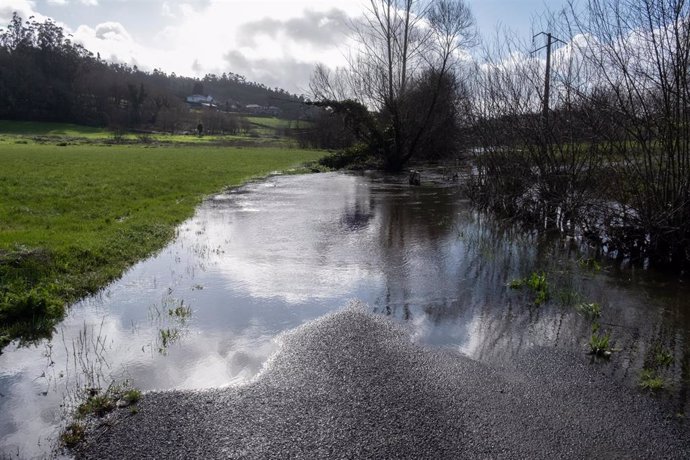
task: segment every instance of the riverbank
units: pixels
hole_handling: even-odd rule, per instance
[[[206,391],[145,393],[134,416],[127,410],[117,411],[87,435],[87,440],[76,453],[78,458],[396,458],[402,456],[412,458],[686,458],[690,450],[690,436],[648,396],[619,386],[568,352],[535,347],[516,361],[504,366],[488,366],[449,349],[428,348],[413,343],[405,327],[356,305],[310,322],[283,337],[281,348],[257,379],[244,386]]]
[[[15,339],[28,343],[51,335],[55,325],[63,316],[65,305],[102,288],[134,263],[160,249],[173,237],[176,226],[189,217],[204,197],[252,179],[322,157],[323,152],[294,149],[195,147],[186,146],[112,145],[105,144],[67,145],[19,140],[14,144],[5,139],[0,154],[0,194],[3,198],[0,208],[0,349]]]

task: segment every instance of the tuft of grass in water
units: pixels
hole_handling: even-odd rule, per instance
[[[136,403],[140,400],[142,395],[140,390],[131,387],[128,381],[118,385],[111,385],[105,392],[98,388],[89,388],[85,390],[86,399],[82,403],[78,405],[74,413],[75,420],[69,425],[65,429],[60,436],[61,443],[68,448],[74,448],[85,439],[86,433],[86,423],[83,421],[89,417],[103,417],[117,408],[125,407],[129,407],[130,414],[133,415],[137,413]]]
[[[529,277],[525,278],[511,280],[508,285],[509,288],[514,289],[518,289],[527,288],[534,293],[534,304],[538,306],[546,302],[549,298],[549,287],[545,272],[538,273],[534,271]]]
[[[595,272],[599,272],[602,268],[600,263],[596,259],[592,258],[582,258],[578,260],[578,264],[581,269],[588,270]]]
[[[264,148],[233,148],[205,146],[80,145],[58,146],[54,144],[3,144],[0,150],[0,278],[0,337],[8,337],[1,345],[19,337],[21,345],[51,336],[54,327],[64,314],[64,306],[86,295],[94,293],[119,276],[132,264],[161,248],[174,236],[174,228],[190,216],[203,197],[260,176],[323,156],[323,152],[294,149]]]
[[[648,390],[654,392],[658,391],[663,389],[665,385],[665,381],[655,370],[647,368],[643,368],[640,374],[639,382],[639,386],[644,390]]]
[[[589,342],[590,354],[601,357],[609,358],[611,354],[610,339],[610,332],[600,333],[600,327],[598,323],[594,323],[592,326],[592,333]]]
[[[71,448],[75,447],[85,439],[86,431],[86,426],[82,422],[76,421],[66,427],[64,431],[61,433],[60,438],[61,444],[66,447]]]
[[[673,363],[674,359],[672,353],[668,350],[660,347],[655,353],[654,358],[655,364],[660,367],[669,367]]]
[[[184,300],[182,300],[180,304],[174,308],[168,309],[168,316],[173,317],[183,320],[190,318],[192,315],[192,310],[190,306],[184,306]]]
[[[589,303],[583,302],[576,305],[576,310],[581,314],[587,318],[594,320],[600,318],[601,314],[601,304],[593,302]]]
[[[518,278],[520,279],[515,279],[510,281],[508,285],[509,288],[514,289],[521,289],[526,286],[525,285],[526,281],[525,279]]]
[[[582,297],[579,293],[572,289],[559,289],[556,294],[556,297],[561,305],[566,306],[570,306],[575,305],[582,301]]]
[[[94,415],[98,417],[101,417],[113,410],[116,406],[116,399],[111,395],[107,393],[101,393],[94,391],[95,394],[90,395],[85,402],[84,402],[77,407],[77,414],[78,418],[83,418],[89,415]]]
[[[141,391],[137,389],[133,388],[128,390],[122,395],[121,399],[128,403],[129,404],[136,404],[141,398]]]
[[[181,336],[180,331],[176,328],[166,328],[159,330],[159,339],[160,345],[158,349],[159,353],[166,354],[168,347],[179,340]]]

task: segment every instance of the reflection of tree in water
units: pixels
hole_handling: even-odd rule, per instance
[[[508,292],[506,285],[511,278],[521,277],[554,258],[553,240],[546,241],[534,232],[528,232],[510,222],[501,221],[474,209],[456,189],[438,189],[432,190],[377,194],[375,210],[379,226],[378,233],[381,268],[385,280],[384,293],[376,302],[375,311],[407,320],[411,319],[430,326],[431,341],[457,344],[470,343],[474,356],[490,358],[501,354],[508,355],[519,352],[535,343],[535,335],[540,343],[553,345],[576,336],[576,330],[562,331],[564,311],[557,307],[538,310],[528,308],[527,301]]]
[[[346,207],[340,222],[341,226],[347,231],[356,231],[361,230],[367,227],[374,216],[372,209],[372,199],[370,193],[359,193],[354,197],[354,201]]]
[[[384,276],[386,293],[384,298],[378,302],[385,312],[389,311],[396,316],[410,317],[406,305],[418,302],[417,295],[427,295],[435,289],[430,284],[446,278],[444,247],[447,240],[452,237],[452,221],[448,217],[456,214],[458,208],[457,189],[438,189],[428,190],[408,187],[397,190],[390,190],[376,194],[374,203],[378,227],[378,246],[381,271]]]
[[[534,264],[535,252],[531,239],[512,234],[511,228],[474,210],[456,188],[438,188],[431,190],[412,189],[409,193],[392,193],[376,195],[376,213],[379,225],[379,249],[381,253],[381,266],[386,282],[386,296],[377,302],[394,314],[406,304],[424,307],[429,318],[439,322],[457,316],[459,311],[467,305],[495,301],[504,289],[507,274],[521,272],[521,267]]]
[[[662,297],[663,286],[647,291],[625,271],[619,273],[610,266],[601,273],[588,272],[578,261],[591,255],[577,240],[523,226],[476,210],[457,188],[414,188],[363,179],[348,192],[335,227],[328,227],[329,240],[335,249],[345,235],[350,235],[347,260],[366,268],[375,278],[365,295],[372,295],[373,311],[408,321],[414,328],[416,337],[424,343],[453,346],[483,361],[512,360],[534,346],[562,348],[578,353],[585,360],[592,324],[576,310],[576,302],[597,302],[603,306],[602,327],[611,331],[615,347],[620,349],[602,370],[618,381],[636,386],[640,370],[650,359],[653,342],[662,342],[674,357],[674,364],[663,371],[679,409],[688,406],[689,378],[687,332],[690,328],[687,295],[678,294],[672,299]],[[534,272],[546,272],[552,299],[537,308],[527,292],[510,290],[505,286],[513,279],[527,277]],[[652,300],[663,308],[647,305]]]

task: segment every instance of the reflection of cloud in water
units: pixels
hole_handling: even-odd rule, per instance
[[[154,342],[160,326],[158,322],[141,323],[135,328],[128,327],[116,316],[105,316],[101,308],[72,308],[53,342],[50,358],[36,359],[36,354],[46,355],[37,347],[23,348],[4,354],[3,367],[0,371],[0,409],[2,413],[0,424],[1,433],[7,433],[0,441],[2,452],[10,453],[18,449],[22,457],[40,456],[58,435],[60,426],[68,412],[60,406],[65,402],[76,401],[77,389],[93,385],[105,388],[111,381],[120,382],[128,378],[140,390],[192,389],[218,387],[247,382],[257,374],[277,346],[272,335],[262,335],[259,329],[249,328],[241,333],[226,331],[222,333],[191,327],[186,331],[180,344],[172,344],[166,357],[156,352]],[[92,372],[98,374],[95,379],[84,376]],[[41,445],[36,444],[39,438],[43,440]]]
[[[509,360],[533,346],[584,347],[591,325],[570,307],[551,302],[538,308],[530,306],[529,293],[507,290],[506,282],[538,269],[547,272],[554,287],[559,283],[604,306],[602,322],[613,323],[616,345],[623,348],[607,371],[631,375],[644,364],[645,337],[661,329],[663,309],[649,307],[647,298],[628,285],[614,286],[608,274],[579,276],[568,248],[476,212],[450,188],[416,188],[359,177],[329,174],[312,176],[275,178],[270,185],[256,183],[205,202],[193,219],[181,225],[176,240],[157,255],[138,264],[105,291],[74,306],[52,341],[52,350],[46,358],[46,345],[5,352],[0,360],[0,449],[10,453],[19,446],[23,457],[42,454],[50,447],[36,445],[36,440],[57,433],[64,393],[74,392],[75,382],[83,383],[82,362],[74,359],[72,345],[86,326],[87,368],[99,354],[105,362],[92,370],[106,374],[102,378],[129,379],[142,390],[191,389],[239,384],[254,378],[277,348],[275,336],[342,306],[348,298],[357,297],[370,304],[374,311],[407,321],[416,341],[430,345],[451,347],[483,361]],[[179,331],[179,339],[167,341],[164,353],[159,353],[161,330]],[[192,308],[191,317],[178,321],[168,312],[184,305]],[[676,324],[682,324],[688,314],[680,312]],[[678,300],[676,311],[688,305]]]
[[[362,203],[362,197],[369,197],[367,189],[361,190],[359,186],[360,178],[340,176],[335,180],[322,180],[311,194],[299,193],[298,185],[285,190],[282,181],[272,188],[256,187],[255,193],[243,196],[239,206],[240,211],[262,209],[255,213],[237,212],[238,208],[212,208],[200,211],[210,213],[201,218],[208,223],[204,238],[204,245],[222,250],[210,255],[209,262],[219,274],[227,278],[226,288],[242,291],[254,298],[279,298],[290,304],[296,304],[311,299],[327,299],[351,293],[362,280],[375,278],[381,275],[361,260],[362,243],[371,240],[366,223],[370,217],[366,203]],[[343,218],[343,210],[352,210],[353,215],[346,214]]]

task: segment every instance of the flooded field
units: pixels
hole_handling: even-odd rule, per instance
[[[273,177],[206,200],[193,218],[180,227],[176,239],[158,254],[138,264],[100,294],[74,305],[50,341],[24,347],[10,344],[0,358],[0,452],[6,456],[35,457],[50,455],[60,430],[84,387],[101,387],[126,380],[140,390],[197,389],[243,384],[257,375],[280,344],[280,334],[342,307],[352,298],[365,302],[372,311],[393,317],[407,325],[416,341],[429,346],[454,348],[478,360],[498,365],[538,346],[571,349],[623,386],[638,387],[645,370],[663,382],[664,389],[651,396],[668,407],[670,417],[681,417],[687,412],[690,383],[690,289],[681,279],[596,259],[576,239],[528,231],[475,210],[455,182],[410,187],[403,177],[333,174]],[[509,283],[543,274],[549,292],[539,306],[530,288],[510,289]],[[611,358],[594,358],[588,354],[592,337],[610,336]]]

